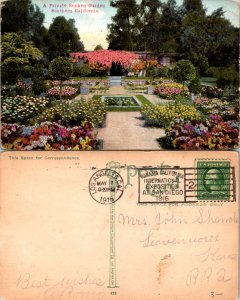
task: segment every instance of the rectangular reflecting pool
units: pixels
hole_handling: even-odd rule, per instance
[[[105,104],[109,107],[137,107],[141,106],[141,104],[136,97],[132,96],[118,95],[112,95],[110,96],[103,96],[102,95],[101,100],[105,102]]]

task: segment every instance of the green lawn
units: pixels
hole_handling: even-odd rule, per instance
[[[140,111],[140,107],[120,107],[122,108],[118,107],[107,107],[107,111],[122,112],[127,112]],[[142,95],[135,95],[135,96],[139,101],[143,105],[150,104],[152,103],[148,100]],[[94,94],[93,99],[100,99],[102,95],[95,95]]]
[[[202,77],[201,76],[200,81],[202,85],[212,86],[216,86],[217,79],[213,77]]]
[[[135,95],[135,96],[141,103],[143,105],[151,104],[151,103],[145,96],[141,95]]]

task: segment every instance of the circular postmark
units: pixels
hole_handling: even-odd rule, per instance
[[[113,170],[109,169],[101,169],[93,174],[89,181],[89,191],[92,198],[96,201],[101,204],[110,204],[115,202],[120,199],[123,193],[124,187],[123,179],[122,178],[119,173]]]

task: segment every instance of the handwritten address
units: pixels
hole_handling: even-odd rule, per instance
[[[187,217],[183,216],[178,212],[170,211],[164,212],[158,211],[155,215],[146,217],[140,217],[132,216],[126,213],[119,213],[118,218],[118,225],[126,227],[137,227],[141,228],[141,232],[142,238],[138,238],[138,242],[143,249],[154,248],[159,248],[168,250],[168,255],[173,256],[170,250],[181,246],[185,249],[194,246],[195,252],[190,254],[192,257],[190,261],[189,268],[184,269],[185,287],[193,287],[197,285],[205,285],[212,282],[216,282],[224,284],[232,281],[232,275],[229,266],[237,263],[237,254],[231,248],[221,249],[221,246],[225,239],[220,240],[222,234],[221,229],[223,225],[233,225],[238,223],[238,216],[236,211],[231,214],[219,215],[213,208],[206,209],[200,208],[195,210],[192,214]],[[207,225],[208,231],[200,228]],[[194,230],[188,230],[190,226],[194,226]],[[218,295],[213,292],[209,295]]]

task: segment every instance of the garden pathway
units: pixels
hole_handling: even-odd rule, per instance
[[[165,130],[158,128],[144,127],[144,121],[141,117],[140,112],[108,112],[106,119],[106,127],[97,129],[98,133],[97,138],[103,140],[103,150],[160,150],[161,148],[157,140],[159,138],[165,136]],[[133,91],[129,91],[122,86],[111,86],[105,95],[133,95],[140,94]],[[154,104],[169,102],[169,100],[159,99],[158,95],[149,95],[144,93],[140,93],[145,97]],[[85,95],[84,94],[83,98],[92,98],[93,94]],[[79,95],[79,101],[83,95]]]
[[[159,150],[161,149],[157,141],[158,138],[164,136],[165,134],[164,130],[158,128],[144,127],[144,120],[142,120],[140,112],[108,112],[106,120],[106,128],[99,128],[97,138],[103,140],[103,150]]]
[[[128,91],[126,89],[125,90],[123,86],[113,86],[109,88],[108,93],[114,95],[121,95],[128,94]]]

